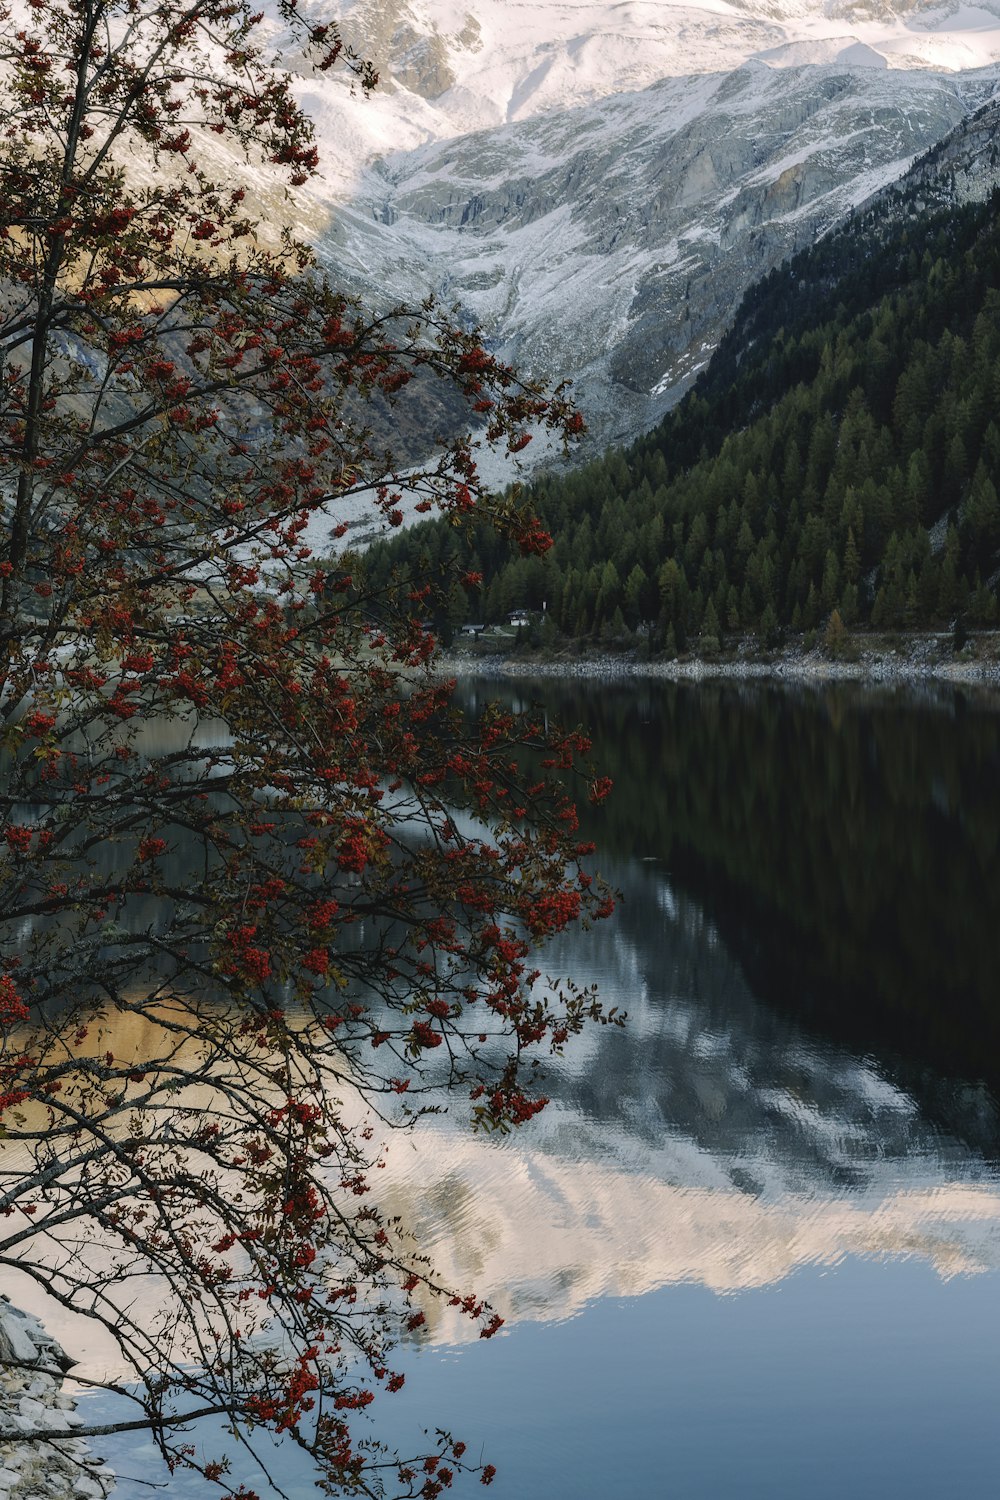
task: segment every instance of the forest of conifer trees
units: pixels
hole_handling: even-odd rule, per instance
[[[1000,568],[1000,424],[1000,205],[995,201],[928,215],[898,193],[782,267],[753,289],[701,381],[654,433],[571,473],[538,479],[525,497],[554,539],[547,554],[524,557],[486,530],[430,522],[372,551],[366,567],[376,587],[394,570],[441,578],[436,623],[447,633],[465,621],[502,622],[518,609],[535,613],[535,639],[641,646],[654,653],[719,650],[751,637],[770,647],[792,632],[856,626],[888,631],[995,626]],[[466,573],[483,574],[482,588],[469,593],[457,580]]]

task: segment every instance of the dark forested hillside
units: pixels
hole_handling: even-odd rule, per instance
[[[773,644],[784,629],[812,630],[838,612],[842,622],[888,629],[996,622],[1000,551],[1000,201],[927,212],[911,192],[890,195],[755,286],[699,384],[653,434],[570,475],[539,480],[527,496],[555,540],[545,556],[521,557],[475,526],[467,536],[442,523],[417,528],[371,554],[368,566],[378,580],[391,567],[425,572],[428,562],[484,575],[482,592],[469,597],[456,580],[446,589],[440,609],[448,625],[470,617],[494,622],[521,608],[544,612],[545,632],[600,641],[639,639],[668,652],[751,632]]]

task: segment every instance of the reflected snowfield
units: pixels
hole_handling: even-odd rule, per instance
[[[385,1201],[408,1222],[447,1283],[484,1294],[508,1321],[562,1319],[576,1314],[595,1298],[633,1296],[679,1282],[699,1283],[719,1293],[772,1285],[803,1265],[834,1265],[848,1255],[920,1257],[942,1277],[1000,1269],[1000,1184],[996,1164],[924,1117],[916,1101],[867,1059],[811,1036],[762,1007],[698,905],[675,890],[657,870],[635,864],[610,871],[626,894],[629,919],[549,950],[553,963],[585,983],[597,982],[607,1003],[629,1010],[628,1027],[591,1033],[552,1074],[552,1103],[530,1130],[500,1141],[478,1138],[438,1120],[389,1145]],[[449,1308],[427,1307],[431,1338],[446,1344],[476,1337]]]
[[[553,1101],[527,1130],[499,1138],[472,1134],[463,1118],[431,1116],[387,1137],[386,1168],[375,1184],[385,1213],[401,1217],[445,1284],[488,1299],[507,1324],[574,1317],[596,1299],[638,1296],[677,1283],[698,1283],[719,1294],[773,1285],[802,1266],[833,1266],[849,1255],[920,1257],[941,1277],[1000,1270],[1000,1176],[997,1165],[924,1117],[916,1101],[868,1060],[813,1036],[761,1006],[700,905],[673,887],[655,866],[638,862],[611,869],[611,877],[626,893],[628,918],[562,940],[548,950],[551,969],[599,986],[606,1004],[628,1011],[628,1026],[592,1032],[555,1062],[547,1085]],[[112,1342],[43,1304],[24,1277],[15,1278],[8,1294],[41,1317],[81,1362],[78,1374],[95,1379],[115,1366]],[[423,1341],[449,1346],[476,1340],[479,1330],[458,1312],[430,1298]],[[134,1017],[125,1017],[112,1049],[140,1057],[143,1037]],[[155,1306],[158,1290],[152,1283],[138,1294]]]

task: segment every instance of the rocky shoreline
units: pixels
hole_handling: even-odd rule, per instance
[[[793,649],[766,656],[755,654],[728,658],[642,659],[635,653],[575,655],[444,653],[439,663],[441,670],[456,676],[624,679],[628,678],[691,682],[722,680],[752,680],[818,684],[831,681],[892,684],[931,683],[1000,688],[1000,658],[993,654],[975,656],[950,652],[936,638],[914,638],[897,647],[862,649],[849,658],[834,658],[819,649]]]
[[[16,1308],[0,1295],[0,1500],[105,1500],[114,1485],[114,1476],[91,1452],[86,1442],[73,1434],[84,1425],[73,1398],[62,1390],[64,1375],[73,1363],[38,1320]]]

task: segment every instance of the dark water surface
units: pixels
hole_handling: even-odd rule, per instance
[[[585,1037],[551,1078],[552,1106],[513,1141],[481,1141],[441,1118],[391,1152],[385,1197],[416,1226],[446,1281],[487,1295],[506,1319],[504,1334],[484,1346],[444,1309],[401,1361],[409,1376],[403,1393],[382,1403],[381,1432],[407,1446],[421,1426],[445,1425],[498,1465],[498,1500],[602,1500],[666,1496],[681,1500],[981,1496],[1000,1492],[1000,886],[1000,708],[968,693],[721,686],[549,683],[495,691],[591,728],[598,765],[617,785],[598,826],[602,870],[624,893],[616,918],[548,950],[549,970],[600,985],[606,1003],[628,1009],[630,1026]],[[141,1449],[107,1451],[119,1470],[151,1477]],[[280,1466],[295,1497],[316,1493],[283,1454]],[[149,1490],[123,1484],[123,1500]]]

